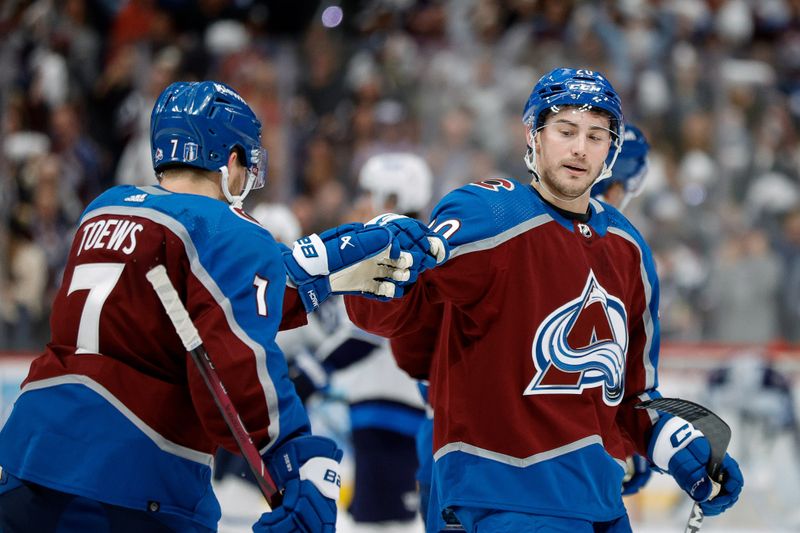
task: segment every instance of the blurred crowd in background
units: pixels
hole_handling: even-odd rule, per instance
[[[290,207],[304,233],[323,229],[346,219],[358,219],[357,173],[368,156],[384,151],[412,151],[426,158],[435,174],[434,204],[447,190],[496,175],[530,181],[522,157],[526,150],[521,111],[531,89],[541,74],[559,65],[603,71],[622,96],[625,118],[643,129],[652,146],[648,183],[627,211],[654,249],[661,279],[662,337],[667,340],[705,340],[750,343],[800,343],[800,0],[292,0],[4,0],[0,12],[0,350],[39,350],[48,339],[48,311],[82,209],[101,191],[118,183],[154,184],[149,148],[149,114],[158,93],[174,80],[216,79],[236,88],[260,117],[269,158],[268,187],[250,195],[247,208],[281,203]]]

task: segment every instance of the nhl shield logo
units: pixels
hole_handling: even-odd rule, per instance
[[[523,395],[551,394],[579,394],[586,388],[603,387],[603,402],[612,406],[620,404],[623,394],[626,357],[628,345],[627,316],[624,303],[604,290],[591,270],[581,295],[552,312],[541,324],[536,333],[532,348],[533,361],[536,369],[535,374]]]
[[[577,226],[580,233],[587,239],[592,237],[592,232],[591,228],[587,225],[580,222]]]
[[[183,157],[184,162],[188,162],[195,161],[198,156],[198,146],[196,143],[188,142],[184,144]]]

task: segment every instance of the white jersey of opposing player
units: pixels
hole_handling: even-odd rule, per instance
[[[320,309],[308,316],[308,326],[278,333],[277,342],[288,358],[302,358],[310,355],[321,365],[346,343],[352,340],[361,341],[370,345],[364,356],[345,367],[336,370],[331,377],[331,389],[350,404],[371,400],[387,400],[422,409],[423,404],[415,381],[397,367],[386,339],[364,332],[350,322],[341,297],[334,296],[322,303]],[[296,360],[305,370],[313,372],[311,365],[303,365],[302,360]]]
[[[298,220],[289,207],[281,204],[267,203],[260,203],[253,208],[250,214],[255,219],[270,232],[277,241],[282,242],[288,245],[298,239],[302,236],[300,224]]]
[[[410,153],[384,153],[373,156],[364,163],[359,176],[359,185],[371,194],[375,212],[384,212],[388,200],[394,198],[396,204],[393,208],[395,212],[400,213],[420,212],[427,206],[431,199],[433,183],[433,178],[431,170],[427,163],[420,156]]]

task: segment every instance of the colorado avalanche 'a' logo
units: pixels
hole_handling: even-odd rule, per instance
[[[584,388],[603,387],[603,401],[609,405],[618,405],[622,398],[624,386],[625,358],[628,343],[627,316],[624,304],[618,299],[610,295],[598,282],[592,271],[580,296],[557,309],[543,321],[536,333],[533,345],[533,360],[537,371],[523,395],[546,394],[580,394]]]

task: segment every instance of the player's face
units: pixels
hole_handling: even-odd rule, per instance
[[[600,173],[612,142],[612,135],[609,129],[611,120],[604,113],[566,108],[550,115],[535,138],[535,144],[538,173],[549,189],[566,199],[578,198],[589,193],[591,185]]]

